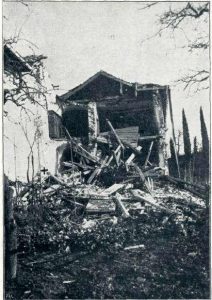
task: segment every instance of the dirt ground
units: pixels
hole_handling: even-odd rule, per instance
[[[161,215],[150,211],[148,216],[134,216],[132,220],[119,220],[115,227],[106,223],[100,230],[90,231],[86,234],[86,242],[77,245],[76,241],[70,241],[69,246],[65,251],[55,250],[19,256],[18,273],[17,280],[6,286],[6,299],[128,299],[209,299],[209,259],[208,226],[208,216],[205,211],[194,220],[187,221],[185,226],[186,234],[181,230],[183,229],[170,220],[164,224],[161,223]],[[143,245],[137,249],[126,250],[123,248],[134,245]],[[95,247],[91,247],[90,241],[95,241]]]

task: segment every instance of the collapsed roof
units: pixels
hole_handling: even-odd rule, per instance
[[[109,87],[110,91],[117,90],[122,94],[134,95],[134,89],[137,92],[145,90],[164,89],[167,87],[156,84],[150,83],[148,84],[132,83],[121,79],[102,70],[101,70],[95,74],[89,78],[81,84],[70,90],[66,93],[60,96],[57,96],[57,99],[63,102],[75,100],[82,100],[91,99],[91,98],[96,100],[101,98],[105,98],[105,96],[109,96],[107,94],[107,87]],[[104,88],[104,92],[100,89]],[[115,92],[114,95],[118,95]]]
[[[4,45],[4,68],[6,71],[21,72],[30,72],[31,70],[31,66],[25,61],[23,57],[12,48],[12,46],[6,45]]]

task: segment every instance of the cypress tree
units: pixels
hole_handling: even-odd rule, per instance
[[[200,115],[201,131],[202,143],[202,147],[203,155],[206,157],[210,156],[209,155],[209,140],[206,126],[203,113],[202,107],[200,107]]]
[[[198,174],[198,155],[197,157],[198,151],[197,138],[195,135],[193,142],[193,181],[196,181],[197,178],[196,178]]]
[[[191,149],[190,136],[189,132],[188,125],[184,109],[182,111],[183,130],[183,134],[184,150],[185,156],[190,159],[191,155]]]
[[[170,142],[170,148],[171,158],[170,162],[171,160],[170,169],[170,174],[175,177],[179,177],[180,179],[180,171],[178,159],[178,155],[177,155],[174,143],[174,141],[171,137]]]
[[[197,137],[195,135],[193,143],[193,151],[194,155],[196,155],[198,151],[197,141]]]
[[[173,139],[170,139],[170,150],[171,158],[174,159],[175,159],[175,152]]]

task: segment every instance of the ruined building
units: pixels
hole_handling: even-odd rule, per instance
[[[125,81],[103,71],[100,71],[83,83],[64,94],[57,97],[57,103],[60,107],[62,111],[62,122],[72,137],[76,137],[83,143],[88,145],[95,141],[104,142],[104,136],[110,129],[106,120],[109,120],[119,135],[121,139],[127,141],[133,145],[138,145],[142,146],[142,152],[141,163],[144,163],[149,148],[152,143],[152,149],[149,161],[163,168],[165,172],[168,172],[167,165],[167,158],[169,157],[168,146],[170,138],[174,138],[174,128],[169,86],[163,86],[155,84],[146,84],[132,83]],[[64,131],[60,129],[60,120],[55,113],[50,111],[49,113],[50,127],[50,137],[54,139],[65,137]]]

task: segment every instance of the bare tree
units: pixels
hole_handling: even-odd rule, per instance
[[[16,61],[10,60],[8,64],[7,53],[13,51],[10,45],[16,45],[17,41],[13,39],[11,40],[6,40],[4,44],[4,79],[3,77],[4,85],[4,105],[9,101],[13,102],[16,105],[26,110],[25,106],[26,102],[30,102],[46,108],[46,95],[48,92],[45,86],[42,85],[42,76],[43,60],[47,58],[42,55],[35,55],[35,54],[24,57],[25,58],[19,57],[26,66],[26,68],[24,71],[20,68],[18,66]],[[43,103],[37,100],[39,96],[42,96],[44,100]]]
[[[164,26],[163,29],[168,28],[174,29],[179,28],[180,24],[186,19],[197,19],[204,15],[209,13],[209,2],[186,2],[188,3],[183,2],[183,7],[178,9],[173,10],[171,7],[161,16],[160,17],[160,23]]]
[[[209,2],[202,2],[182,2],[178,8],[174,8],[173,2],[170,4],[168,9],[159,16],[157,21],[159,28],[156,33],[149,38],[160,36],[164,33],[169,30],[172,32],[179,30],[181,30],[186,38],[188,44],[182,48],[187,48],[189,52],[200,51],[204,51],[209,50],[209,13],[210,11],[209,6]],[[210,77],[209,70],[209,63],[208,65],[208,69],[199,67],[199,69],[195,70],[188,70],[187,74],[186,74],[179,78],[176,82],[183,84],[184,88],[190,91],[191,89],[195,92],[205,89],[209,89],[209,81]],[[204,28],[206,28],[206,32],[200,31],[200,35],[196,34],[195,38],[190,35],[189,27],[191,24],[195,24],[196,33],[200,23],[204,24]],[[156,2],[145,4],[141,9],[148,9],[156,5],[161,5],[160,2],[156,3]],[[209,51],[207,54],[209,58]]]

